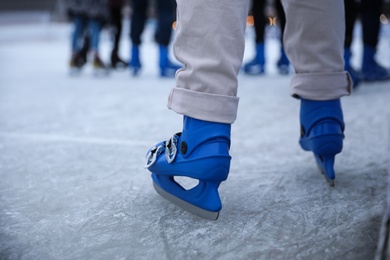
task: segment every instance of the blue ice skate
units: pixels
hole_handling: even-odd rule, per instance
[[[356,70],[351,66],[350,62],[352,54],[350,48],[345,48],[344,51],[344,69],[350,74],[353,84],[353,88],[354,88],[358,87],[361,81],[362,77],[361,73]]]
[[[265,60],[264,47],[264,43],[258,43],[256,46],[256,54],[254,58],[249,62],[244,65],[242,69],[246,74],[251,75],[260,75],[265,73]]]
[[[375,48],[365,46],[364,48],[363,55],[362,74],[363,80],[372,82],[373,81],[380,81],[389,80],[390,78],[390,70],[383,67],[378,64],[375,60],[375,55],[376,51]]]
[[[137,45],[133,45],[131,49],[131,59],[128,65],[133,76],[137,76],[138,75],[140,71],[142,66],[141,65],[139,51],[139,46]]]
[[[166,77],[170,78],[175,77],[176,71],[180,69],[181,67],[182,66],[173,63],[169,58],[168,47],[164,45],[160,45],[159,47],[160,59],[159,57],[160,76],[162,77]]]
[[[304,150],[313,152],[318,166],[324,176],[329,183],[330,186],[334,186],[335,173],[333,168],[334,164],[335,155],[342,151],[344,134],[344,125],[341,104],[339,99],[326,101],[317,101],[301,99],[300,121],[301,123],[301,135],[299,143]]]
[[[286,75],[290,73],[290,63],[285,52],[283,47],[281,47],[281,54],[280,58],[277,63],[277,66],[279,74],[284,75]]]
[[[227,124],[208,122],[184,116],[183,132],[176,134],[169,140],[165,142],[160,142],[149,151],[146,158],[146,167],[152,174],[152,178],[154,187],[161,196],[187,211],[206,219],[214,220],[218,218],[222,205],[218,192],[218,188],[221,182],[227,179],[230,167],[230,162],[231,158],[229,154],[230,138],[230,133],[231,125]],[[187,190],[180,185],[174,178],[176,176],[183,176],[198,180],[200,182],[196,186]]]

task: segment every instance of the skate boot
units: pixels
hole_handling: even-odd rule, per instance
[[[304,99],[301,99],[300,117],[301,129],[301,135],[299,143],[304,150],[313,152],[318,166],[324,176],[329,183],[330,186],[334,186],[335,173],[334,172],[334,163],[335,155],[341,152],[343,146],[344,130],[344,126],[343,117],[340,99],[325,101],[316,101]]]
[[[231,158],[229,154],[230,138],[230,133],[231,125],[204,121],[184,116],[183,127],[183,132],[176,134],[168,141],[159,143],[148,152],[146,159],[146,168],[151,172],[154,187],[161,196],[180,207],[194,214],[207,219],[213,220],[217,219],[222,206],[218,191],[218,188],[221,182],[227,179],[230,167],[230,162]],[[182,176],[194,179],[200,181],[195,187],[188,189],[185,188],[176,181],[174,177],[184,177]]]
[[[93,65],[94,75],[97,76],[104,76],[108,75],[108,69],[106,65],[105,65],[97,54],[94,55]]]
[[[127,62],[126,62],[117,55],[119,54],[115,51],[113,51],[111,55],[111,67],[115,69],[119,69],[117,68],[123,69],[127,67],[128,66]]]
[[[160,45],[159,47],[160,59],[159,57],[160,76],[163,77],[168,77],[170,78],[175,77],[176,71],[180,69],[182,67],[178,65],[171,62],[169,58],[168,47],[164,45]]]
[[[375,61],[374,57],[376,52],[375,48],[365,46],[364,48],[363,55],[362,74],[363,80],[368,81],[382,81],[390,79],[390,70],[387,69],[381,66]]]
[[[277,63],[277,66],[279,74],[284,75],[285,75],[289,74],[290,70],[290,66],[289,65],[290,63],[285,52],[283,47],[281,47],[281,56]]]
[[[83,56],[81,52],[74,52],[69,63],[70,71],[71,75],[74,75],[79,73],[84,65],[86,64],[86,57]]]
[[[128,65],[133,76],[137,76],[138,75],[140,71],[142,66],[141,65],[139,51],[139,46],[137,45],[133,45],[131,49],[131,59]]]
[[[244,72],[249,75],[257,75],[264,74],[265,70],[265,60],[264,47],[264,43],[258,43],[256,46],[256,54],[254,58],[249,62],[244,65],[243,68]]]
[[[355,88],[360,84],[361,80],[361,74],[353,68],[350,64],[351,52],[349,48],[345,48],[344,51],[344,59],[345,65],[344,69],[349,73],[353,82],[353,88]]]

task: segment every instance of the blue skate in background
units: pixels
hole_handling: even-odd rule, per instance
[[[139,50],[139,46],[137,45],[133,45],[131,48],[131,59],[128,64],[129,67],[132,75],[134,76],[138,76],[142,66],[141,66]]]
[[[160,45],[159,48],[159,60],[160,76],[162,77],[166,77],[171,78],[175,77],[176,71],[180,69],[182,67],[181,66],[172,62],[169,58],[168,46],[162,45]]]
[[[285,52],[283,47],[281,47],[280,53],[280,57],[277,63],[277,66],[279,74],[284,75],[286,75],[290,73],[290,63]]]
[[[363,51],[363,55],[362,74],[363,80],[371,82],[376,81],[382,81],[389,80],[390,78],[390,71],[384,67],[378,64],[375,60],[376,49],[371,47],[365,46],[364,47]]]
[[[342,151],[344,134],[343,135],[344,128],[343,115],[340,101],[339,99],[326,101],[317,101],[301,99],[300,121],[301,125],[301,136],[299,142],[302,148],[307,151],[313,151],[317,164],[330,186],[334,186],[335,173],[334,170],[334,163],[335,155]]]
[[[243,66],[242,70],[247,74],[250,75],[260,75],[265,73],[265,47],[264,43],[257,43],[256,46],[256,53],[254,58]]]
[[[160,142],[149,151],[146,157],[146,167],[152,174],[152,178],[154,187],[158,193],[166,199],[187,211],[206,219],[214,220],[218,218],[222,205],[218,191],[218,188],[221,182],[227,179],[230,167],[231,158],[229,154],[231,124],[216,123],[199,120],[185,116],[183,123],[183,132],[176,134],[169,140],[164,142]],[[181,176],[188,177],[200,181],[194,188],[186,189],[179,184],[174,177]]]

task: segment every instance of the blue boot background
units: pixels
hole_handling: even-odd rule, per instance
[[[130,61],[128,65],[133,76],[137,76],[139,73],[141,69],[140,55],[139,46],[137,45],[133,45],[131,48],[131,57]]]
[[[356,70],[352,67],[350,63],[352,55],[350,48],[344,48],[344,68],[350,75],[352,79],[353,83],[353,88],[354,88],[358,87],[361,81],[362,77],[361,73]]]
[[[160,76],[163,77],[171,77],[169,78],[175,77],[176,71],[180,69],[181,67],[180,65],[176,64],[173,63],[169,58],[168,46],[163,45],[159,45],[159,60]]]
[[[256,53],[254,58],[249,62],[244,65],[242,69],[246,74],[251,75],[260,75],[265,73],[265,48],[264,43],[257,43],[256,46]]]
[[[368,81],[382,81],[390,79],[390,70],[385,68],[378,64],[375,60],[376,49],[372,47],[366,46],[364,46],[363,55],[362,74],[363,80]]]

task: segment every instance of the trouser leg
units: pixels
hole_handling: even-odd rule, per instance
[[[111,23],[115,31],[114,32],[114,41],[113,45],[112,52],[113,53],[117,54],[119,47],[120,39],[122,31],[122,8],[120,7],[111,7],[110,12],[111,10]]]
[[[73,21],[74,27],[72,34],[71,41],[71,47],[73,52],[79,52],[81,49],[82,44],[80,43],[83,37],[86,25],[86,18],[80,15],[77,15],[73,17]]]
[[[345,21],[346,27],[345,40],[344,47],[346,48],[350,48],[353,39],[353,35],[354,27],[356,20],[358,12],[358,6],[356,2],[356,0],[344,0],[345,8]]]
[[[133,45],[140,45],[141,43],[141,36],[145,26],[145,24],[147,17],[147,9],[149,5],[149,4],[148,0],[133,0],[133,13],[131,18],[130,33],[130,37]]]
[[[89,28],[91,33],[90,46],[90,50],[96,52],[97,54],[98,50],[100,41],[100,35],[102,27],[102,22],[97,19],[91,19],[89,22]]]
[[[157,2],[158,16],[158,20],[157,41],[160,45],[164,45],[165,46],[169,45],[171,37],[172,31],[172,25],[176,18],[176,4],[175,0],[158,0]]]
[[[327,100],[336,99],[351,93],[352,85],[349,75],[344,69],[343,50],[345,34],[345,18],[343,1],[337,0],[283,0],[282,2],[285,12],[287,21],[284,36],[284,44],[287,55],[293,66],[296,73],[291,82],[291,95],[313,100]]]
[[[383,4],[383,0],[362,0],[361,3],[362,28],[363,30],[363,40],[364,46],[368,46],[372,48],[376,48],[378,41],[379,37],[380,25],[379,17],[381,12],[381,9]]]
[[[256,33],[256,43],[263,43],[264,41],[264,36],[266,21],[265,15],[264,14],[265,0],[253,0],[252,7],[252,13],[254,21],[254,26]]]
[[[178,113],[198,119],[222,123],[233,123],[236,119],[238,103],[237,90],[237,77],[242,61],[245,43],[244,35],[249,7],[249,0],[177,0],[177,29],[174,44],[174,55],[185,66],[177,72],[176,85],[171,91],[169,96],[168,107]]]

